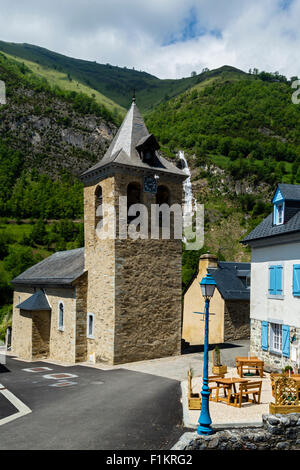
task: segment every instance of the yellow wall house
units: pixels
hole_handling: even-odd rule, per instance
[[[185,341],[191,345],[195,345],[204,344],[204,328],[203,315],[196,314],[193,312],[204,312],[204,299],[201,293],[201,289],[199,284],[208,271],[214,279],[217,285],[212,299],[210,303],[210,312],[215,314],[210,316],[209,331],[209,341],[212,345],[236,340],[249,338],[250,330],[250,263],[224,262],[218,262],[217,257],[211,254],[204,254],[200,258],[198,271],[187,288],[184,295],[183,329],[182,336]]]

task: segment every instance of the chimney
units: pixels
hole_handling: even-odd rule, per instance
[[[199,275],[201,276],[205,276],[207,273],[207,268],[217,268],[218,266],[218,260],[217,256],[214,255],[209,253],[207,253],[200,256],[199,265]]]

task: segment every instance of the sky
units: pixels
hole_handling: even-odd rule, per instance
[[[49,1],[33,0],[0,0],[0,39],[8,42],[27,43],[37,45],[73,57],[146,71],[160,78],[180,78],[190,76],[193,71],[200,73],[205,68],[213,69],[225,65],[231,65],[246,71],[253,67],[270,72],[278,71],[289,78],[296,75],[300,76],[300,30],[299,26],[300,10],[300,0],[151,0],[147,2],[140,0],[53,0]]]

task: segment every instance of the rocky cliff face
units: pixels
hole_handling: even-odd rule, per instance
[[[9,140],[10,146],[16,150],[20,150],[24,155],[24,167],[30,169],[35,168],[41,173],[46,173],[55,178],[62,169],[66,169],[76,176],[97,161],[103,156],[117,129],[114,124],[94,115],[77,113],[72,104],[67,102],[64,98],[60,98],[43,91],[30,90],[19,84],[19,86],[10,91],[6,106],[1,107],[0,122],[0,137]]]

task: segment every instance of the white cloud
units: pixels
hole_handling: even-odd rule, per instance
[[[300,11],[300,0],[287,1],[279,0],[181,0],[153,0],[144,4],[139,0],[55,0],[44,2],[33,0],[1,0],[0,39],[13,42],[25,42],[35,44],[74,57],[144,70],[161,78],[178,78],[189,75],[194,70],[200,72],[203,67],[213,68],[226,64],[235,66],[245,70],[254,67],[271,71],[277,70],[289,76],[296,74],[300,75],[300,65],[297,60],[300,41],[298,22]]]

